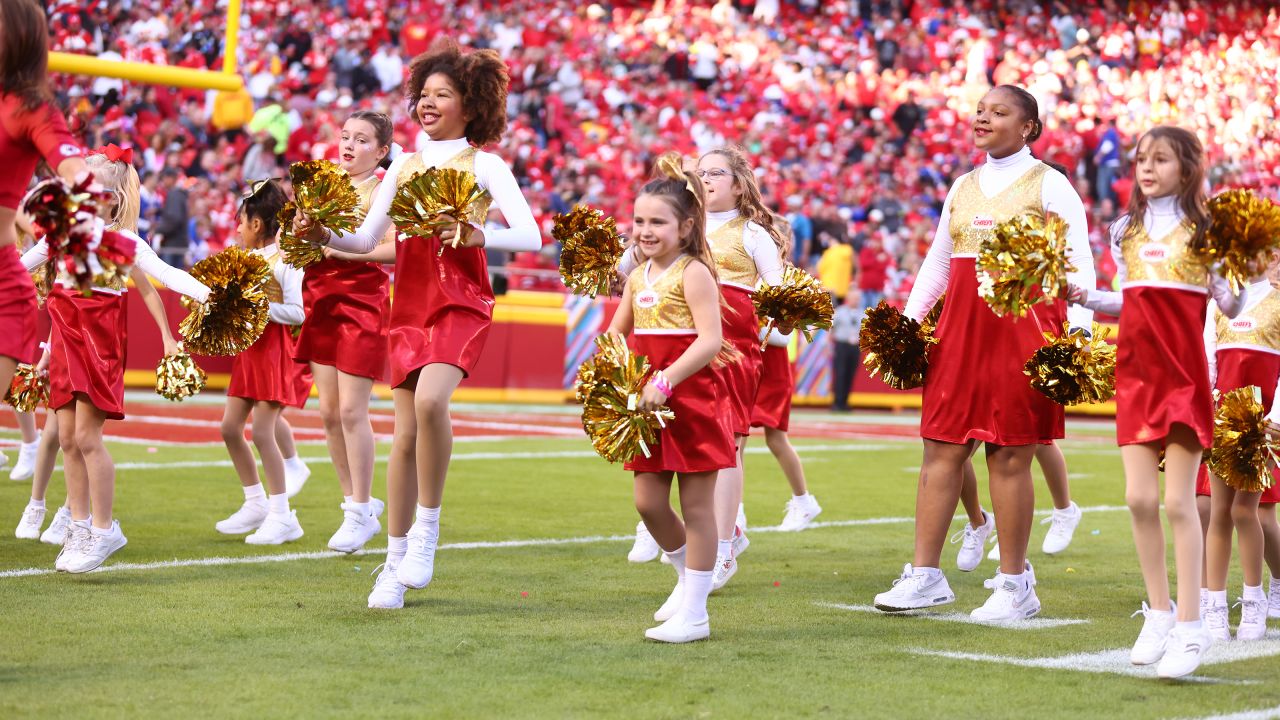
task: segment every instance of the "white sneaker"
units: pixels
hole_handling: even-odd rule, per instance
[[[9,463],[9,458],[4,452],[0,452],[0,470],[1,470],[7,467]]]
[[[268,503],[262,499],[247,500],[229,517],[216,523],[215,528],[218,533],[230,535],[242,535],[256,531],[263,525],[269,513]]]
[[[962,530],[954,535],[949,539],[952,544],[963,540],[962,545],[957,555],[956,565],[958,569],[964,572],[969,572],[975,569],[981,562],[984,547],[988,538],[995,529],[994,518],[992,514],[984,510],[985,523],[976,529],[968,522]]]
[[[992,589],[993,593],[983,605],[971,612],[970,617],[975,621],[989,623],[999,623],[1016,621],[1033,617],[1040,612],[1041,606],[1034,589],[1035,584],[1033,578],[1028,578],[1023,583],[1019,583],[1007,575],[998,572],[995,578],[984,581],[984,587]]]
[[[735,525],[744,532],[746,531],[747,523],[745,512],[745,504],[740,503],[735,520]]]
[[[90,541],[90,521],[73,521],[69,523],[66,533],[65,540],[59,553],[55,560],[55,569],[59,571],[67,571],[69,563],[78,558],[87,547]]]
[[[1000,553],[998,540],[996,536],[992,535],[988,540],[993,543],[993,546],[987,554],[987,559],[999,563],[1001,558]]]
[[[1280,618],[1280,579],[1271,578],[1270,583],[1268,597],[1268,617],[1273,619]]]
[[[113,521],[107,533],[90,532],[90,536],[83,550],[65,563],[66,571],[70,573],[85,573],[96,569],[102,565],[108,557],[127,544],[127,539],[121,531],[118,521]]]
[[[32,478],[35,471],[35,467],[39,444],[39,440],[29,443],[25,443],[20,446],[18,460],[9,476],[10,479],[16,481],[24,481]]]
[[[1181,630],[1176,626],[1169,632],[1166,650],[1157,667],[1157,676],[1161,678],[1179,678],[1192,673],[1197,669],[1205,653],[1213,643],[1212,639],[1204,629]]]
[[[1199,606],[1201,619],[1205,617],[1211,602],[1208,589],[1203,587],[1202,586],[1200,593],[1200,599]]]
[[[666,565],[670,565],[672,564],[669,558],[664,551],[659,556],[659,563]]]
[[[286,463],[285,470],[286,497],[291,498],[298,494],[303,488],[311,473],[309,467],[304,463],[299,460],[296,469]]]
[[[344,553],[352,553],[361,549],[375,535],[381,530],[381,526],[376,516],[371,513],[366,515],[353,503],[342,503],[344,518],[342,524],[328,542],[328,547],[332,550]]]
[[[384,562],[372,571],[377,574],[373,589],[368,598],[368,607],[372,609],[399,609],[403,607],[404,597],[407,588],[399,582],[397,575],[397,566]]]
[[[717,555],[712,581],[712,592],[717,591],[727,584],[728,582],[738,570],[738,565],[736,559],[732,557],[728,558]]]
[[[1042,551],[1046,554],[1052,555],[1063,551],[1069,546],[1075,531],[1082,518],[1082,512],[1077,504],[1073,500],[1067,509],[1063,510],[1054,509],[1051,516],[1042,520],[1041,524],[1052,524],[1043,542]]]
[[[678,581],[667,599],[659,609],[654,614],[654,620],[661,623],[668,621],[679,611],[682,606],[684,594],[684,583]]]
[[[699,622],[693,623],[686,621],[684,613],[680,613],[658,626],[645,630],[645,637],[654,641],[677,644],[706,639],[710,636],[708,617]]]
[[[1235,605],[1242,608],[1241,619],[1237,629],[1236,640],[1245,641],[1253,641],[1262,639],[1266,632],[1267,612],[1267,602],[1263,599],[1247,600],[1241,597]]]
[[[40,536],[40,542],[53,545],[62,545],[64,541],[67,530],[71,522],[71,514],[69,508],[64,505],[57,510],[51,523]]]
[[[24,510],[21,520],[15,530],[15,537],[19,539],[28,539],[35,540],[40,537],[46,510],[45,506],[36,506],[28,504]]]
[[[874,604],[877,609],[887,612],[896,612],[933,607],[954,602],[955,597],[944,575],[939,570],[933,580],[929,579],[928,574],[915,570],[910,564],[906,564],[900,577],[895,580],[891,589],[875,596]]]
[[[627,556],[628,561],[635,563],[646,563],[658,557],[661,553],[661,549],[645,526],[644,521],[639,521],[636,527],[636,535],[634,543]]]
[[[405,557],[398,566],[397,575],[399,582],[411,589],[421,589],[426,587],[433,577],[434,565],[434,556],[437,548],[439,531],[438,525],[433,527],[421,521],[415,521],[407,535],[408,548]]]
[[[1226,605],[1215,605],[1211,600],[1202,610],[1202,619],[1206,630],[1214,642],[1230,642],[1232,638],[1229,623],[1229,611]]]
[[[371,511],[374,517],[380,519],[385,509],[385,503],[371,495],[369,502]]]
[[[822,511],[821,507],[811,494],[803,497],[795,496],[788,500],[784,517],[780,525],[780,530],[790,532],[800,531],[809,526]]]
[[[1140,614],[1144,616],[1143,627],[1131,651],[1130,662],[1135,665],[1149,665],[1157,663],[1165,654],[1169,636],[1175,625],[1176,604],[1171,604],[1170,612],[1153,611],[1144,600],[1140,609],[1130,617],[1135,617]]]
[[[291,510],[286,513],[268,513],[258,529],[244,539],[247,544],[260,545],[278,545],[300,539],[305,534],[297,519],[296,510]]]
[[[733,552],[733,557],[736,559],[748,549],[750,542],[746,534],[744,525],[736,525],[732,548]]]

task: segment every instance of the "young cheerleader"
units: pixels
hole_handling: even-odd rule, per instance
[[[494,303],[484,250],[525,251],[541,245],[537,224],[511,170],[499,156],[477,150],[499,140],[506,126],[507,67],[492,49],[463,53],[455,42],[445,39],[411,63],[405,87],[410,112],[429,138],[421,150],[401,155],[392,163],[361,227],[353,233],[330,234],[300,213],[294,224],[298,234],[348,252],[366,253],[375,250],[392,226],[387,212],[400,186],[431,166],[472,172],[507,221],[508,229],[484,230],[487,201],[470,218],[450,218],[470,225],[460,247],[452,247],[460,227],[450,223],[432,237],[402,236],[395,246],[395,301],[392,307],[388,345],[395,410],[395,430],[388,468],[388,557],[369,597],[370,608],[402,608],[405,588],[426,588],[433,574],[443,491],[452,448],[449,402],[454,390],[474,367],[490,330]]]
[[[79,574],[95,569],[128,542],[113,515],[115,468],[102,436],[105,420],[123,418],[124,353],[127,342],[124,284],[95,287],[87,298],[74,289],[74,281],[60,273],[49,293],[46,304],[52,321],[49,409],[55,410],[72,521],[55,564],[56,569]],[[104,190],[113,193],[109,228],[134,239],[135,259],[130,278],[161,332],[165,354],[176,352],[179,346],[172,336],[162,301],[147,277],[153,277],[168,288],[204,303],[210,289],[183,271],[166,265],[136,233],[139,211],[139,179],[132,165],[132,151],[111,146],[87,158],[87,167]],[[43,241],[21,258],[28,271],[47,261],[47,247]]]
[[[389,275],[365,255],[343,260],[335,251],[326,259],[305,269],[302,292],[306,315],[293,357],[300,362],[308,362],[319,393],[321,414],[330,456],[344,496],[342,524],[327,545],[335,551],[351,553],[362,548],[381,528],[379,521],[383,504],[370,496],[376,448],[368,409],[373,382],[383,376],[386,362],[387,329],[390,318]],[[392,122],[382,113],[359,111],[350,116],[341,130],[340,164],[350,175],[360,197],[362,210],[367,212],[380,182],[374,171],[389,164],[392,135]],[[394,252],[394,233],[387,234],[382,245]]]
[[[940,555],[963,485],[964,468],[979,443],[984,443],[1001,550],[1000,569],[987,602],[972,612],[974,620],[1002,623],[1034,616],[1041,608],[1026,553],[1035,503],[1030,466],[1038,446],[1064,436],[1064,409],[1031,388],[1021,368],[1027,357],[1043,343],[1043,331],[1061,333],[1064,316],[1061,302],[1036,306],[1026,318],[997,317],[979,295],[974,260],[982,241],[997,223],[1025,214],[1058,213],[1068,224],[1068,257],[1078,270],[1070,275],[1075,283],[1093,284],[1094,272],[1083,205],[1068,179],[1033,157],[1028,146],[1042,131],[1037,102],[1023,88],[998,85],[979,101],[973,121],[974,146],[986,152],[986,163],[957,180],[948,193],[935,238],[908,300],[906,315],[921,320],[945,289],[947,299],[937,329],[939,344],[931,351],[929,373],[925,385],[921,429],[925,452],[917,493],[915,556],[893,588],[875,597],[876,608],[892,612],[952,603],[955,598],[939,566]],[[1091,327],[1091,312],[1075,307],[1068,316],[1073,327]],[[973,357],[983,357],[981,372],[974,372]]]
[[[775,330],[765,339],[768,345],[763,353],[761,378],[752,411],[751,427],[763,427],[767,446],[784,473],[793,494],[787,503],[780,530],[791,532],[803,530],[823,511],[815,497],[808,492],[804,469],[799,457],[789,440],[788,432],[792,398],[794,391],[794,377],[788,350],[791,333],[782,334]]]
[[[1242,610],[1236,638],[1240,640],[1259,640],[1265,634],[1268,611],[1267,594],[1261,586],[1265,538],[1259,510],[1263,501],[1273,505],[1280,496],[1280,482],[1263,492],[1243,492],[1229,486],[1202,465],[1199,472],[1204,482],[1211,484],[1211,509],[1205,550],[1207,599],[1203,620],[1214,641],[1230,641],[1226,585],[1231,553],[1232,529],[1238,534],[1244,586],[1240,603]],[[1210,379],[1222,394],[1241,387],[1256,386],[1261,388],[1263,407],[1273,408],[1277,381],[1280,377],[1280,298],[1264,275],[1257,277],[1247,290],[1247,301],[1235,320],[1211,309],[1203,334]],[[1280,480],[1280,471],[1273,470],[1273,481]]]
[[[220,430],[243,488],[245,503],[234,513],[214,526],[219,533],[235,535],[249,533],[244,542],[257,545],[276,545],[300,539],[304,532],[288,502],[283,455],[277,438],[277,424],[284,406],[303,407],[312,386],[303,366],[294,361],[293,326],[303,323],[302,272],[284,262],[275,241],[279,228],[277,215],[287,198],[275,180],[253,181],[240,206],[237,232],[242,246],[265,258],[273,270],[268,292],[270,321],[259,340],[235,358]],[[264,493],[252,451],[243,434],[250,413],[253,418],[251,437],[260,457],[270,494]]]
[[[647,639],[678,644],[707,638],[710,634],[706,602],[711,589],[716,543],[714,496],[718,472],[735,464],[735,450],[730,418],[719,410],[727,399],[723,375],[709,366],[722,347],[720,301],[714,260],[705,235],[704,192],[696,177],[681,168],[674,152],[658,160],[662,175],[644,186],[635,202],[633,234],[644,262],[632,272],[608,332],[623,335],[634,332],[634,352],[647,356],[656,371],[638,403],[643,410],[668,405],[676,417],[661,431],[649,457],[636,457],[624,466],[635,473],[635,503],[644,523],[677,572],[677,585],[653,617],[662,624],[645,631]],[[671,482],[678,474],[682,521],[670,505]]]
[[[1127,210],[1111,227],[1112,248],[1122,292],[1104,292],[1072,281],[1071,301],[1121,317],[1116,374],[1117,436],[1126,475],[1126,501],[1131,511],[1134,538],[1148,596],[1141,609],[1145,622],[1130,655],[1134,665],[1156,664],[1159,677],[1180,677],[1195,671],[1212,640],[1200,620],[1199,597],[1203,547],[1195,501],[1195,480],[1203,449],[1212,443],[1213,408],[1207,360],[1203,350],[1203,330],[1209,294],[1228,318],[1238,315],[1247,297],[1234,295],[1227,283],[1194,258],[1192,251],[1203,244],[1210,221],[1206,205],[1203,149],[1195,134],[1177,127],[1157,126],[1140,138],[1135,159],[1136,186]],[[1159,452],[1165,452],[1165,509],[1173,531],[1179,603],[1171,602],[1159,494]]]

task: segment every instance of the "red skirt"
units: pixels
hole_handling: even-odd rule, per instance
[[[650,448],[651,456],[647,458],[640,454],[624,465],[625,469],[638,472],[656,472],[697,473],[730,468],[736,466],[736,448],[730,418],[721,411],[726,398],[722,374],[708,367],[698,371],[675,387],[668,404],[676,417],[658,433],[657,441]],[[697,337],[693,334],[683,335],[636,334],[632,337],[631,347],[636,354],[647,356],[652,366],[658,368],[667,367],[681,356]]]
[[[294,360],[294,343],[291,326],[269,322],[261,337],[251,346],[234,359],[227,395],[254,401],[274,402],[297,408],[303,407],[309,395],[312,383],[311,375],[307,367]]]
[[[1141,286],[1124,288],[1117,354],[1116,381],[1116,420],[1118,445],[1125,445],[1156,442],[1162,446],[1174,424],[1184,424],[1193,431],[1204,448],[1212,444],[1213,408],[1203,336],[1207,299],[1206,293],[1179,289]]]
[[[1218,370],[1215,388],[1222,393],[1248,386],[1257,386],[1261,388],[1263,407],[1269,410],[1273,407],[1276,385],[1280,375],[1280,354],[1242,348],[1229,348],[1216,351]],[[1260,504],[1280,502],[1280,469],[1272,469],[1273,485],[1261,494]],[[1197,495],[1211,495],[1211,486],[1206,467],[1202,463],[1197,479]]]
[[[95,293],[87,298],[56,284],[47,299],[46,305],[50,315],[52,327],[50,367],[50,408],[56,410],[69,405],[80,394],[110,419],[124,419],[124,374],[127,344],[127,317],[125,296],[106,293]]]
[[[376,263],[327,259],[306,268],[302,288],[306,317],[294,351],[294,359],[299,362],[310,362],[333,367],[347,374],[378,380],[382,379],[385,371],[387,350],[387,336],[390,319],[389,277]]]
[[[1025,318],[997,317],[978,294],[974,257],[960,257],[951,259],[946,299],[937,330],[939,342],[931,351],[922,404],[921,437],[959,445],[974,439],[1004,446],[1043,444],[1065,436],[1064,408],[1033,389],[1022,369],[1030,355],[1045,344],[1043,332],[1061,333],[1065,312],[1061,302],[1036,306]]]
[[[0,356],[7,356],[21,363],[32,363],[36,362],[38,306],[36,294],[32,280],[22,264],[16,245],[0,246]]]
[[[740,288],[729,286],[721,286],[725,302],[722,308],[722,336],[743,355],[740,360],[718,369],[724,380],[732,429],[735,435],[749,436],[753,406],[760,381],[762,356],[759,337],[759,327],[750,293]]]
[[[469,376],[482,351],[492,323],[494,300],[483,248],[445,248],[442,255],[437,255],[441,242],[438,238],[407,237],[398,242],[396,251],[395,298],[392,304],[388,345],[392,387],[402,387],[413,372],[429,364],[442,363],[456,366]]]
[[[772,428],[787,432],[789,428],[789,419],[794,389],[793,371],[787,347],[770,345],[763,351],[761,377],[755,399],[750,426]]]

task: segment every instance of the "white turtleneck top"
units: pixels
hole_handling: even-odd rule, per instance
[[[478,184],[489,192],[497,209],[502,213],[509,227],[501,229],[485,229],[485,249],[515,252],[540,249],[541,237],[531,210],[510,169],[498,155],[481,151],[475,156],[475,171]],[[394,179],[398,176],[401,166],[414,154],[402,153],[392,163],[372,202],[364,222],[354,232],[337,234],[329,231],[329,245],[337,249],[355,253],[369,253],[376,247],[392,224],[387,214],[398,189]],[[434,167],[444,163],[469,146],[465,137],[453,140],[439,141],[428,140],[418,152],[425,166]]]
[[[1042,187],[1043,209],[1060,215],[1068,225],[1068,258],[1076,270],[1067,275],[1068,282],[1083,287],[1093,287],[1097,284],[1093,257],[1089,244],[1087,218],[1083,204],[1069,180],[1058,171],[1045,172]],[[904,314],[918,321],[924,318],[948,285],[953,244],[949,229],[951,204],[959,182],[953,184],[945,201],[933,242],[917,276]],[[994,196],[1004,191],[1039,162],[1031,153],[1029,148],[1024,148],[1004,158],[995,158],[988,154],[984,163],[975,170],[983,194]],[[1092,326],[1092,309],[1073,305],[1068,307],[1068,320],[1072,327],[1088,329]]]
[[[1176,195],[1149,198],[1147,209],[1142,219],[1144,229],[1149,237],[1156,238],[1162,237],[1177,227],[1185,218]],[[1229,283],[1215,273],[1210,272],[1209,291],[1223,313],[1232,319],[1241,312],[1248,297],[1246,288],[1238,295],[1231,291]],[[1083,285],[1072,280],[1072,284],[1088,289],[1086,299],[1080,304],[1093,310],[1118,316],[1123,306],[1123,297],[1121,292],[1094,289],[1096,284]],[[1117,280],[1122,286],[1128,275],[1120,243],[1130,219],[1127,215],[1119,218],[1111,226],[1111,252],[1117,267]]]

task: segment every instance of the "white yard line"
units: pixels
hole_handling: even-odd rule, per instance
[[[870,605],[855,605],[821,602],[814,602],[818,606],[833,609],[885,615],[903,616],[927,620],[959,623],[986,626],[1001,630],[1015,630],[1020,631],[1060,627],[1074,625],[1087,624],[1091,621],[1085,619],[1061,618],[1044,618],[1038,617],[1006,623],[993,624],[974,620],[966,613],[956,612],[940,613],[923,610],[887,613],[881,611]]]
[[[343,557],[343,554],[329,551],[231,557],[197,558],[147,563],[121,563],[104,566],[95,572],[108,572],[124,570],[150,570],[185,567],[254,564]],[[447,543],[439,546],[439,550],[460,550],[535,547],[633,541],[634,535],[606,535],[563,538],[545,538]],[[812,523],[811,528],[873,526],[878,525],[911,523],[915,519],[908,517],[882,517],[844,520]],[[0,580],[56,574],[53,569],[45,567],[0,571]],[[1083,512],[1108,512],[1126,509],[1113,506],[1082,507]],[[750,527],[750,533],[770,533],[783,532],[778,526]],[[356,555],[384,555],[386,550],[382,548],[359,551]],[[1042,509],[1037,515],[1048,515],[1051,511]]]
[[[1270,708],[1254,710],[1250,710],[1227,714],[1220,714],[1195,718],[1182,718],[1178,720],[1273,720],[1280,719],[1280,706]]]

